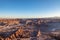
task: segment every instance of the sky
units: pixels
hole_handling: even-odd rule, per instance
[[[60,14],[60,0],[0,0],[0,18],[36,18],[47,17],[51,17],[58,16],[59,18]]]

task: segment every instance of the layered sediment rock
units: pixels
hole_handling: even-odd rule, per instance
[[[47,29],[49,28],[47,27],[51,27],[46,24],[51,23],[52,23],[52,20],[48,20],[42,19],[43,20],[37,19],[35,21],[31,19],[29,20],[30,19],[22,20],[14,20],[16,19],[5,20],[7,19],[3,20],[4,19],[0,20],[0,39],[3,40],[11,40],[19,38],[32,38],[32,40],[36,40],[34,39],[38,40],[39,39],[40,40],[59,40],[60,36],[59,35],[57,36],[54,34],[53,33],[49,34],[50,33],[46,34],[45,33],[49,32],[48,31]],[[45,32],[44,35],[42,32]],[[55,20],[54,22],[56,22]],[[37,38],[38,38],[38,39],[37,39]]]

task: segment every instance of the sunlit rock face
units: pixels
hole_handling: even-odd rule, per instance
[[[0,24],[2,24],[6,23],[8,25],[19,24],[19,20],[15,19],[0,19]]]
[[[42,36],[41,35],[41,31],[39,29],[37,36],[38,37]]]

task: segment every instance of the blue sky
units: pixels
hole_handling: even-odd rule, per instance
[[[0,17],[4,18],[8,17],[7,18],[11,17],[14,18],[28,18],[41,17],[49,17],[60,16],[60,0],[0,0]]]

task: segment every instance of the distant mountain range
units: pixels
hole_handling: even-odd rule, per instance
[[[55,16],[53,17],[42,17],[42,19],[60,19],[60,17]],[[1,19],[41,19],[39,18],[0,18]]]

